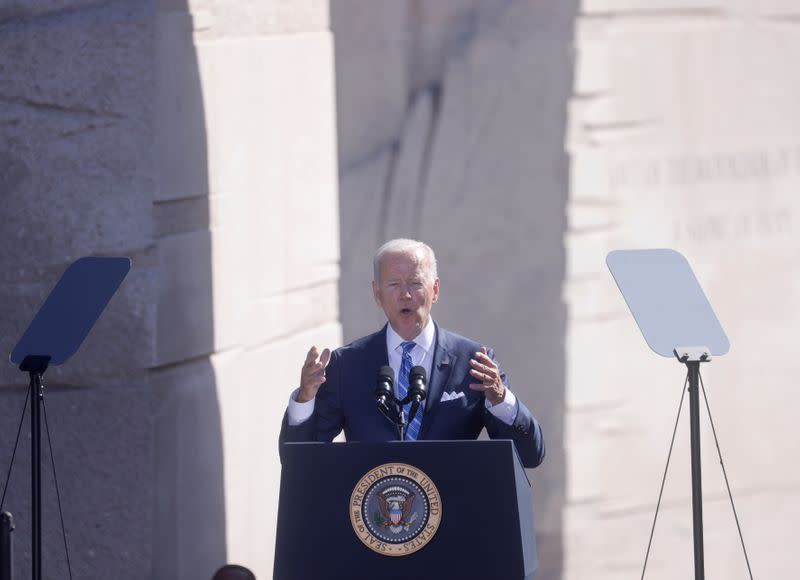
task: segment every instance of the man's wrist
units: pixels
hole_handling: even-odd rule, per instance
[[[507,390],[503,384],[501,393],[498,397],[494,391],[490,391],[492,396],[488,397],[489,403],[493,406],[502,403],[505,399],[506,394]]]
[[[496,404],[492,404],[487,397],[486,404],[487,410],[493,415],[508,425],[514,424],[513,423],[517,413],[517,400],[513,392],[506,387],[504,390],[504,396],[502,401],[500,401]]]
[[[294,400],[299,403],[305,403],[315,399],[316,393],[310,391],[301,387],[300,387]]]
[[[300,388],[294,390],[290,396],[287,412],[288,426],[296,426],[303,423],[313,415],[315,404],[314,399],[307,401],[300,401],[299,398]]]

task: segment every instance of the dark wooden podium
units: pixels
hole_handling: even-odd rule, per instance
[[[432,441],[372,443],[286,443],[281,450],[282,468],[274,571],[274,580],[309,580],[341,579],[358,580],[406,579],[425,580],[518,580],[534,578],[537,567],[531,486],[511,441]]]

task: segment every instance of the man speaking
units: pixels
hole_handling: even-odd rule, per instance
[[[343,429],[347,441],[385,441],[398,439],[397,429],[377,408],[373,390],[378,369],[389,364],[397,378],[395,395],[398,400],[407,398],[411,368],[423,367],[428,380],[427,396],[405,429],[405,440],[437,440],[476,439],[485,426],[490,438],[513,439],[524,466],[535,467],[541,463],[545,453],[541,427],[533,415],[508,388],[505,375],[498,367],[491,349],[441,328],[431,318],[431,307],[438,300],[440,284],[433,249],[420,241],[396,238],[381,246],[375,254],[373,292],[376,303],[384,310],[388,323],[380,331],[357,340],[332,352],[327,348],[320,352],[312,345],[302,366],[300,387],[292,393],[281,431],[280,442],[313,441],[331,442]]]

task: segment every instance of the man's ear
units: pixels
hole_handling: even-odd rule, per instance
[[[437,277],[434,282],[433,288],[433,292],[432,303],[436,303],[438,300],[439,293],[440,289],[440,279]]]

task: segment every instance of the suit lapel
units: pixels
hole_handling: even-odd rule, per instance
[[[377,373],[379,368],[389,364],[388,360],[387,341],[386,337],[387,325],[384,325],[381,331],[374,334],[367,347],[366,359],[371,362],[375,361],[375,368],[371,368],[365,369],[367,373],[372,373],[370,377],[373,381]]]
[[[388,365],[388,357],[386,337],[386,324],[381,331],[375,332],[365,346],[362,362],[363,383],[367,388],[367,392],[360,396],[366,397],[365,401],[370,399],[369,412],[382,417],[376,421],[385,431],[385,440],[397,440],[397,431],[392,427],[390,422],[383,418],[375,403],[372,394],[377,374],[380,367]]]
[[[422,423],[420,438],[425,440],[432,421],[428,421],[439,404],[441,396],[457,358],[448,348],[448,342],[447,331],[440,328],[437,323],[436,330],[435,345],[427,396],[425,406],[425,414]]]

